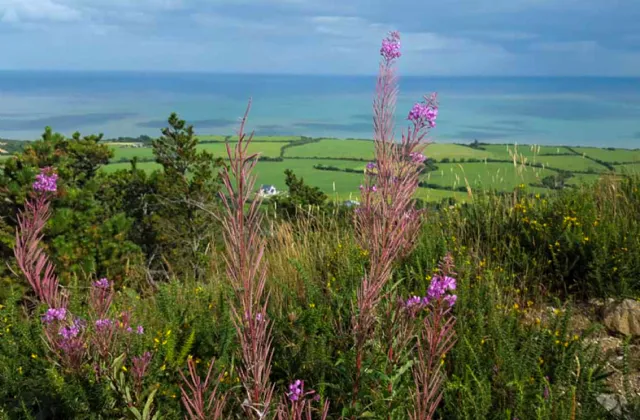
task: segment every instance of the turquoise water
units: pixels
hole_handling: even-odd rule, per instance
[[[243,114],[248,98],[253,96],[253,105],[248,127],[260,135],[295,135],[367,138],[372,137],[371,106],[375,82],[373,77],[333,76],[240,75],[163,73],[37,72],[0,72],[0,138],[33,139],[39,137],[46,125],[50,125],[57,131],[69,134],[76,130],[86,133],[102,132],[108,137],[122,136],[157,135],[170,112],[175,111],[194,125],[200,134],[230,134],[236,129],[238,118]],[[431,136],[436,142],[469,142],[475,140],[499,143],[521,143],[640,147],[640,78],[475,78],[409,77],[400,79],[401,94],[398,105],[398,123],[402,124],[412,103],[431,91],[439,92],[440,108],[438,126]]]

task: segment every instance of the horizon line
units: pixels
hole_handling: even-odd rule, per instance
[[[206,75],[227,76],[276,76],[299,77],[360,77],[375,78],[377,74],[353,73],[271,73],[232,71],[204,70],[167,70],[145,69],[72,69],[6,69],[0,68],[0,73],[76,73],[113,74],[156,74],[160,75],[181,74]],[[484,78],[488,79],[503,78],[511,78],[566,79],[572,78],[593,79],[599,78],[616,79],[640,79],[640,75],[635,76],[627,75],[538,75],[515,74],[511,75],[487,74],[486,75],[480,74],[476,75],[470,74],[451,75],[439,74],[413,74],[398,75],[402,78]]]

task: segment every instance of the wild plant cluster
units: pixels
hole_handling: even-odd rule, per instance
[[[411,109],[407,118],[410,125],[398,141],[394,137],[395,102],[398,93],[395,63],[401,57],[399,33],[384,38],[374,104],[375,161],[368,164],[361,190],[361,205],[348,213],[304,212],[274,219],[255,195],[255,167],[259,156],[247,153],[253,137],[244,133],[250,105],[241,122],[237,142],[227,143],[226,163],[196,153],[192,129],[175,117],[154,147],[165,171],[148,177],[135,168],[104,179],[96,170],[108,155],[95,137],[64,139],[49,133],[3,169],[2,193],[12,216],[2,219],[3,232],[14,228],[15,237],[2,236],[4,249],[11,248],[0,310],[0,418],[271,419],[361,418],[414,419],[600,419],[609,416],[595,398],[605,392],[606,369],[588,330],[578,333],[571,328],[572,299],[612,296],[636,298],[640,289],[640,179],[606,179],[597,184],[544,197],[532,195],[521,187],[508,196],[488,193],[473,197],[469,204],[418,209],[413,199],[425,161],[426,136],[438,117],[437,97],[431,94]],[[291,175],[291,184],[306,194],[317,195]]]

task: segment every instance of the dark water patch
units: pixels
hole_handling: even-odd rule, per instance
[[[187,125],[193,125],[195,129],[208,128],[222,128],[237,124],[237,120],[225,119],[208,119],[204,120],[195,120],[191,121],[187,120]],[[140,122],[136,124],[139,127],[160,129],[164,128],[168,126],[167,120],[150,120],[148,121]]]
[[[496,123],[495,124],[506,126],[519,127],[523,127],[527,125],[526,121],[520,120],[498,120],[494,122]]]
[[[487,140],[507,138],[512,137],[512,135],[508,133],[492,131],[470,130],[462,130],[448,137],[455,139],[477,140],[482,141]]]
[[[578,100],[557,99],[551,100],[543,100],[511,101],[508,103],[497,103],[488,105],[487,110],[493,113],[499,113],[507,115],[515,115],[540,118],[545,119],[569,121],[582,121],[616,119],[636,119],[638,115],[639,109],[634,107],[618,103],[587,102]]]
[[[83,127],[103,124],[108,122],[122,120],[133,116],[136,114],[128,113],[90,113],[90,114],[54,116],[32,119],[0,119],[0,130],[12,131],[44,129],[46,126],[50,126],[55,130],[74,130]]]
[[[312,122],[304,123],[294,123],[293,126],[298,128],[307,129],[333,130],[337,131],[352,132],[361,132],[373,129],[371,123],[353,123],[349,124],[333,123],[328,123]]]

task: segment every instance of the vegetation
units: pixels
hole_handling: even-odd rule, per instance
[[[435,95],[427,97],[409,112],[409,131],[395,143],[390,123],[396,91],[394,61],[400,56],[397,32],[383,41],[382,62],[374,108],[375,141],[353,141],[351,159],[292,159],[289,153],[330,140],[298,139],[288,143],[279,138],[259,143],[244,133],[248,109],[237,138],[207,139],[174,114],[150,148],[152,162],[113,163],[113,147],[99,136],[75,134],[68,138],[47,128],[41,139],[31,143],[3,164],[0,180],[0,252],[4,261],[0,297],[0,419],[124,418],[211,419],[233,418],[604,419],[616,417],[597,401],[608,392],[608,367],[597,343],[598,326],[576,329],[572,315],[592,299],[640,297],[640,176],[584,174],[538,167],[519,160],[508,162],[486,145],[446,145],[439,149],[464,150],[467,156],[437,155],[437,169],[425,172],[432,144],[423,149],[425,135],[435,123],[438,107]],[[278,177],[285,178],[286,193],[265,204],[255,193],[259,184]],[[334,190],[360,200],[359,207],[336,206],[325,193]],[[257,161],[262,144],[277,145],[282,162]],[[628,390],[627,403],[618,418],[637,418],[639,403]],[[417,201],[425,194],[439,194],[436,204]],[[209,141],[225,154],[212,153],[201,141]],[[499,162],[467,162],[482,155]],[[369,146],[371,161],[355,149]],[[465,193],[444,190],[449,186],[462,187]],[[421,188],[426,181],[441,189]]]

